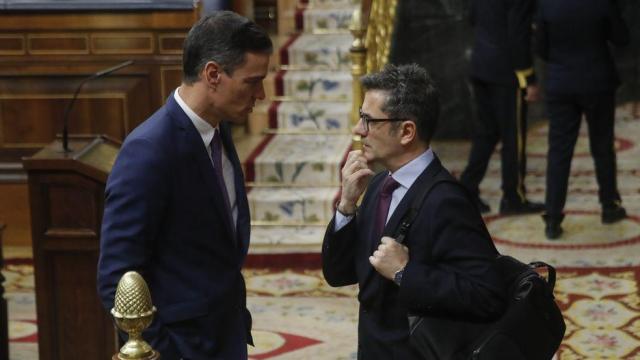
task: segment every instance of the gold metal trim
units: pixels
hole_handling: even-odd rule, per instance
[[[21,49],[19,50],[0,50],[0,55],[25,55],[26,53],[25,40],[25,36],[23,35],[18,35],[0,34],[0,41],[2,41],[2,39],[15,39],[20,41],[21,43]]]
[[[516,75],[519,85],[520,88],[525,88],[528,86],[527,81],[527,77],[531,76],[534,72],[534,68],[530,68],[522,70],[517,70],[515,71]]]
[[[48,33],[46,34],[27,34],[27,53],[35,55],[76,55],[80,54],[83,55],[87,55],[90,53],[89,44],[89,34],[57,33]],[[57,39],[79,39],[84,40],[85,44],[85,48],[77,50],[60,50],[62,49],[54,50],[41,50],[33,49],[32,44],[32,39],[48,39],[46,38]]]
[[[154,54],[155,43],[153,33],[148,32],[132,33],[121,33],[115,32],[113,33],[95,33],[91,34],[91,38],[90,45],[91,53],[100,55],[103,54]],[[96,41],[108,39],[120,40],[124,38],[149,40],[149,48],[140,48],[136,49],[126,48],[96,48]]]
[[[183,43],[186,37],[186,33],[173,33],[169,34],[159,34],[158,37],[158,43],[159,53],[162,54],[182,54],[182,48],[178,49],[165,49],[163,46],[163,40],[170,38],[179,38],[183,39]]]

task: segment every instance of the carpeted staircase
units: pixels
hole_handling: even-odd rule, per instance
[[[299,3],[295,12],[295,31],[285,39],[276,54],[279,67],[268,79],[273,82],[273,94],[266,109],[262,132],[265,136],[246,158],[244,165],[253,224],[250,254],[255,255],[266,255],[294,253],[319,254],[325,226],[331,219],[340,188],[340,170],[351,145],[349,115],[351,108],[352,86],[349,50],[353,39],[347,28],[356,5],[352,0],[309,0],[309,3]]]

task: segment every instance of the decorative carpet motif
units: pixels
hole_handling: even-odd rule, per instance
[[[340,72],[332,71],[315,70],[311,71],[283,71],[277,81],[281,81],[281,89],[277,95],[290,97],[294,99],[317,100],[335,100],[350,101],[352,97],[352,75],[346,71]]]
[[[246,269],[244,273],[248,292],[248,307],[254,317],[253,334],[257,346],[249,347],[250,359],[260,360],[313,359],[356,359],[358,305],[356,300],[357,286],[333,288],[326,284],[320,270],[296,269],[275,270],[271,269]],[[640,352],[640,297],[638,291],[640,276],[640,269],[633,267],[579,268],[559,268],[556,289],[556,298],[567,323],[567,333],[556,357],[559,360],[614,359],[638,359]],[[10,265],[2,271],[7,277],[7,297],[9,305],[10,346],[11,360],[37,360],[37,330],[33,289],[33,274],[31,265]]]
[[[295,67],[308,68],[340,69],[345,71],[349,69],[350,61],[349,49],[353,40],[352,36],[347,34],[315,35],[306,33],[299,36],[288,48],[288,64]]]
[[[280,135],[273,138],[264,150],[256,158],[254,167],[255,175],[253,182],[272,185],[276,184],[312,186],[339,186],[340,172],[344,160],[351,146],[351,137],[347,135],[342,136],[328,135]]]
[[[566,336],[559,351],[559,359],[640,359],[640,299],[638,291],[638,282],[640,278],[640,269],[636,268],[603,268],[595,270],[591,269],[566,269],[561,272],[556,287],[556,298],[563,312],[567,326]]]
[[[344,8],[340,9],[330,8],[309,8],[304,13],[304,30],[308,32],[335,31],[348,31],[349,26],[353,10],[353,8]]]
[[[257,225],[281,224],[298,225],[328,223],[331,219],[333,215],[333,205],[337,199],[339,189],[335,188],[317,188],[302,187],[298,188],[254,188],[248,195],[251,207],[252,224]]]
[[[350,129],[349,119],[349,115],[351,108],[351,104],[345,101],[339,102],[319,101],[316,100],[312,101],[293,101],[281,102],[277,107],[277,119],[272,123],[270,123],[271,128],[287,130],[322,132],[334,132],[348,133]]]

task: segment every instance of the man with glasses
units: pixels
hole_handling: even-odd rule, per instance
[[[439,113],[438,91],[428,73],[418,65],[386,66],[382,72],[365,76],[361,80],[366,91],[358,122],[352,132],[362,138],[362,150],[351,151],[342,170],[342,190],[336,213],[327,229],[322,250],[323,274],[331,286],[342,286],[359,283],[359,302],[358,359],[420,359],[419,353],[408,343],[408,313],[417,313],[425,316],[488,319],[498,316],[504,308],[504,292],[500,277],[491,264],[497,253],[480,214],[472,199],[442,165],[430,147],[430,141],[435,130]],[[436,178],[448,181],[436,183],[425,199],[403,245],[386,235],[393,234],[420,190],[435,182]],[[369,166],[375,161],[387,169],[375,175]],[[360,207],[356,204],[364,192]]]

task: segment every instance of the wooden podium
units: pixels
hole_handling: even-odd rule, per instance
[[[109,359],[117,350],[115,329],[111,318],[102,306],[97,294],[96,281],[99,242],[104,200],[104,189],[107,178],[120,147],[120,143],[105,136],[71,136],[70,141],[71,152],[63,153],[61,140],[57,139],[31,157],[22,159],[27,172],[31,212],[33,252],[38,324],[39,356],[40,360]]]

